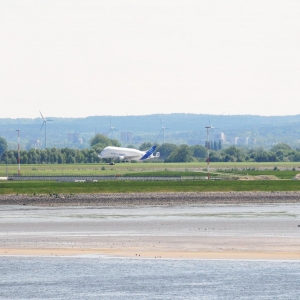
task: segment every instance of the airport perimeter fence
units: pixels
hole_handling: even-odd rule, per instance
[[[45,175],[41,176],[27,176],[21,175],[23,176],[14,175],[16,176],[8,176],[6,180],[23,181],[47,181],[70,182],[88,182],[109,181],[113,181],[111,180],[118,181],[184,181],[191,180],[195,181],[200,180],[207,180],[207,176],[168,176],[170,177],[164,176],[133,176],[129,177],[121,176],[52,176],[54,175],[48,176]],[[210,177],[210,180],[219,180],[222,178],[214,177]]]

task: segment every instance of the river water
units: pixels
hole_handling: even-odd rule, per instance
[[[92,207],[40,207],[0,206],[0,246],[4,249],[15,248],[19,249],[68,248],[76,247],[101,249],[109,247],[129,249],[133,247],[150,250],[154,247],[163,250],[167,249],[172,250],[184,249],[188,251],[200,250],[220,251],[233,249],[239,251],[246,249],[272,251],[277,247],[279,251],[300,251],[300,204],[279,204],[275,205],[205,205],[201,206],[104,208]],[[242,260],[210,260],[123,258],[95,255],[72,256],[74,257],[58,256],[0,256],[0,299],[185,299],[300,299],[300,261]]]
[[[94,257],[0,257],[0,299],[151,299],[300,299],[300,265],[299,261],[267,261],[207,260],[129,259]]]

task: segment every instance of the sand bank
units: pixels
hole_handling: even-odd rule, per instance
[[[194,192],[186,193],[177,193],[171,192],[169,193],[137,193],[97,194],[45,195],[0,195],[0,205],[19,205],[42,206],[127,206],[150,205],[159,205],[163,206],[168,205],[210,204],[239,204],[262,203],[300,203],[300,192],[203,192],[198,193]]]
[[[47,249],[17,249],[10,248],[6,249],[0,249],[0,255],[9,256],[75,256],[90,255],[103,257],[119,257],[134,258],[138,259],[141,258],[164,259],[224,259],[255,260],[300,260],[300,252],[284,252],[242,251],[224,251],[220,252],[210,251],[152,251],[146,251],[142,249],[69,249],[71,248],[57,249],[53,248]]]
[[[272,198],[272,193],[258,193],[261,197],[248,193],[210,193],[203,196],[205,200],[198,194],[181,195],[172,193],[166,195],[161,199],[158,194],[143,194],[146,198],[141,198],[141,195],[109,195],[99,204],[92,206],[81,203],[79,198],[76,206],[59,204],[51,205],[51,199],[43,199],[46,201],[28,205],[14,205],[0,206],[0,255],[25,255],[48,256],[93,255],[138,258],[171,258],[194,259],[300,259],[300,206],[298,193],[273,193],[277,196]],[[88,198],[89,203],[96,203],[94,198]],[[286,202],[282,195],[288,195]],[[224,204],[224,198],[230,205]]]

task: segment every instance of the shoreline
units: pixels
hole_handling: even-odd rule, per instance
[[[300,260],[299,218],[300,214],[300,192],[207,192],[205,193],[151,193],[105,194],[47,195],[18,195],[0,196],[1,213],[0,248],[0,256],[40,256],[44,257],[93,255],[116,258],[182,259],[269,260]],[[29,205],[25,209],[19,205]]]
[[[290,251],[292,252],[283,252],[275,251],[277,252],[259,251],[220,251],[222,252],[209,251],[156,251],[137,249],[80,249],[67,248],[63,249],[59,248],[38,248],[33,249],[25,248],[21,249],[17,248],[0,248],[0,256],[26,256],[35,257],[39,256],[43,257],[47,256],[48,257],[72,257],[88,255],[97,255],[112,258],[159,259],[202,259],[209,260],[207,259],[240,260],[287,260],[291,261],[296,260],[300,260],[300,252]]]
[[[181,205],[223,204],[255,204],[300,203],[300,192],[283,191],[281,192],[255,192],[183,192],[129,193],[109,193],[87,194],[72,194],[66,195],[62,194],[48,195],[44,194],[36,195],[0,195],[0,205],[18,205],[41,206],[158,206]]]

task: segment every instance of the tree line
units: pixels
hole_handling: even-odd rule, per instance
[[[97,134],[90,140],[90,148],[83,149],[61,148],[49,148],[42,150],[38,149],[20,150],[20,160],[21,164],[62,164],[85,163],[94,163],[107,162],[110,160],[103,160],[98,157],[99,153],[107,146],[120,146],[118,141],[99,134]],[[268,151],[261,147],[249,149],[232,146],[218,150],[210,150],[210,162],[263,162],[300,162],[300,149],[293,149],[288,145],[284,143],[278,143],[274,147]],[[156,150],[161,153],[159,160],[165,162],[190,162],[197,161],[202,162],[207,160],[207,148],[201,145],[187,146],[189,145],[178,145],[170,143],[166,143],[157,146]],[[5,164],[17,164],[18,160],[18,150],[8,150],[6,140],[0,137],[0,163]],[[153,145],[150,143],[142,143],[139,148],[141,150],[147,150]],[[127,147],[135,148],[132,144]]]

